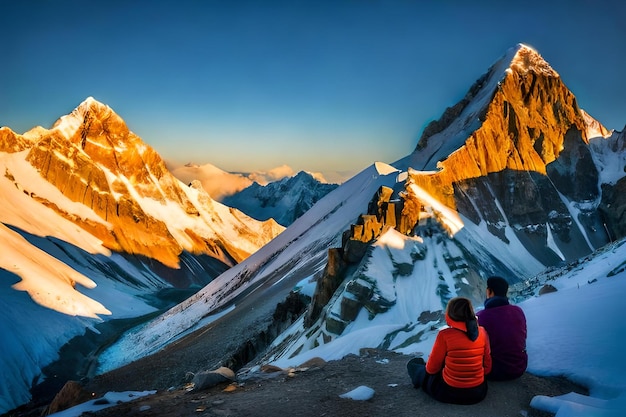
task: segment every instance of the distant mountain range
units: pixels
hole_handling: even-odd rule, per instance
[[[222,202],[228,206],[236,208],[258,220],[267,220],[272,218],[278,223],[287,227],[310,209],[315,203],[337,187],[337,184],[327,184],[319,182],[311,174],[301,171],[297,175],[273,182],[263,186],[255,182],[246,188],[232,195],[224,197]]]
[[[263,221],[272,219],[281,225],[287,227],[296,219],[307,211],[321,198],[338,186],[337,184],[328,184],[318,174],[314,174],[303,171],[293,175],[291,168],[284,166],[267,173],[251,173],[247,174],[226,172],[210,164],[199,166],[192,163],[173,169],[172,173],[183,182],[199,181],[207,192],[215,199],[230,207],[236,208],[256,219]]]
[[[259,204],[293,210],[293,221],[285,230],[273,221],[260,222],[213,200],[197,182],[190,187],[172,177],[158,155],[129,131],[111,109],[90,98],[49,130],[38,128],[21,136],[0,128],[0,187],[4,201],[0,213],[0,275],[16,287],[1,287],[0,331],[14,336],[3,344],[0,412],[28,401],[31,381],[40,382],[42,368],[53,361],[59,348],[103,317],[138,317],[164,305],[146,302],[146,295],[174,286],[205,285],[201,290],[157,317],[128,332],[99,356],[99,375],[90,380],[90,390],[162,389],[183,384],[186,372],[223,366],[238,368],[270,362],[283,366],[298,364],[322,351],[376,347],[407,352],[433,335],[448,300],[455,295],[467,296],[478,306],[482,301],[486,277],[497,273],[518,286],[543,271],[577,261],[626,235],[624,194],[626,157],[624,132],[610,131],[583,111],[556,71],[533,49],[520,44],[510,50],[471,87],[465,97],[426,128],[415,149],[393,164],[377,162],[326,194],[307,211],[305,207],[320,193],[292,195],[293,190],[311,191],[320,186],[304,173],[266,187],[250,187],[232,200],[261,218]],[[133,379],[134,369],[150,370],[156,377],[150,381]],[[50,328],[33,338],[33,318]],[[536,285],[527,288],[526,296],[536,294]],[[56,304],[64,306],[59,312],[49,309]]]

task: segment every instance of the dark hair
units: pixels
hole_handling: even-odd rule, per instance
[[[487,279],[487,288],[492,290],[495,296],[507,297],[507,294],[509,285],[507,281],[503,278],[498,276],[492,276]]]
[[[473,307],[470,300],[466,298],[462,297],[456,297],[451,299],[448,303],[446,311],[448,315],[452,320],[462,322],[466,322],[471,320],[475,320],[475,315]]]
[[[466,323],[466,333],[468,338],[472,341],[474,341],[478,338],[479,334],[478,324],[474,310],[470,300],[463,297],[454,297],[448,303],[446,311],[449,318],[455,321]]]

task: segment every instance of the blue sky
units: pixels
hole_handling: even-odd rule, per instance
[[[579,105],[609,128],[622,129],[626,123],[626,6],[620,1],[436,1],[200,1],[15,1],[0,0],[0,124],[21,133],[38,124],[47,128],[89,96],[111,106],[143,140],[156,149],[167,161],[209,163],[230,171],[266,170],[284,164],[307,171],[359,171],[375,161],[392,162],[412,152],[424,126],[461,98],[477,78],[509,48],[520,42],[533,46],[550,63],[577,97]]]

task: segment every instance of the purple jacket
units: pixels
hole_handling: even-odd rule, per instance
[[[526,319],[522,309],[509,303],[507,298],[495,296],[485,301],[485,309],[477,313],[479,325],[484,327],[487,331],[490,341],[492,361],[492,372],[488,375],[488,379],[499,380],[514,379],[519,377],[526,371],[528,359],[526,348],[526,342],[527,332]]]

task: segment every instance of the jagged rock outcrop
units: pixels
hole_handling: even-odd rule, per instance
[[[394,191],[388,187],[380,187],[368,205],[368,212],[359,216],[357,224],[353,224],[350,230],[344,232],[342,236],[342,248],[329,248],[326,267],[317,280],[317,285],[304,321],[305,327],[309,327],[318,320],[322,311],[345,278],[346,269],[351,265],[355,265],[361,261],[369,248],[369,244],[381,234],[384,228],[394,227],[396,220],[395,214],[396,206],[389,201]],[[333,318],[329,316],[328,321],[330,326],[336,325],[335,333],[341,333],[342,325],[335,322]],[[352,316],[350,300],[345,300],[345,306],[346,316]],[[354,304],[353,309],[358,308]]]
[[[347,265],[343,258],[343,250],[336,248],[332,248],[328,250],[328,258],[326,266],[321,276],[318,277],[316,289],[311,301],[309,309],[307,311],[304,322],[306,327],[312,325],[319,317],[322,310],[327,304],[337,289],[344,279],[344,272]]]
[[[406,194],[394,195],[394,189],[382,186],[372,198],[367,209],[367,213],[360,215],[355,224],[353,224],[347,236],[344,236],[343,251],[349,255],[350,250],[345,249],[355,245],[353,241],[364,243],[370,243],[377,238],[388,228],[394,228],[400,231],[408,234],[412,231],[419,218],[419,209],[421,206],[416,207],[410,203],[405,206],[405,200]],[[362,254],[358,258],[362,258]]]
[[[368,205],[367,213],[360,215],[351,228],[342,234],[342,248],[331,248],[328,252],[328,260],[324,271],[318,278],[315,292],[305,319],[305,326],[309,327],[314,324],[327,304],[345,279],[350,269],[361,263],[371,249],[371,243],[381,236],[386,230],[395,229],[404,234],[413,234],[420,221],[430,216],[425,211],[425,206],[410,193],[402,193],[396,197],[392,188],[383,186],[378,189]],[[341,313],[337,316],[326,316],[326,327],[331,333],[340,334],[348,323],[354,319],[363,305],[374,314],[386,311],[394,303],[375,294],[375,281],[364,279],[350,281],[346,289],[348,295],[341,298]],[[404,265],[410,269],[413,265]],[[402,271],[403,265],[398,266]]]
[[[229,354],[227,359],[221,361],[227,366],[238,371],[243,366],[251,361],[266,350],[278,336],[286,330],[297,320],[302,316],[310,299],[298,292],[291,291],[283,302],[278,303],[267,326],[240,346],[238,350]]]
[[[10,153],[19,152],[29,148],[31,144],[29,140],[22,136],[17,134],[7,127],[0,127],[0,152],[5,152]]]

